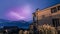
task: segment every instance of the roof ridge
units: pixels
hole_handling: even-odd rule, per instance
[[[47,8],[39,9],[40,10],[44,10],[52,7],[55,6],[59,5],[60,3],[56,3],[58,4],[55,4],[51,6],[45,7]]]

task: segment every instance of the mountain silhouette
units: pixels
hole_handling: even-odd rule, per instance
[[[31,23],[29,22],[27,22],[23,20],[16,21],[12,21],[1,19],[0,20],[0,26],[16,26],[20,28],[27,29]]]

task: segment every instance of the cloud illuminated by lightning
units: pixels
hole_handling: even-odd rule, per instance
[[[14,8],[14,10],[12,9],[11,11],[10,9],[7,16],[9,20],[26,20],[26,21],[31,19],[32,17],[31,18],[32,14],[31,9],[32,11],[31,6],[32,5],[26,4],[28,5],[25,5],[21,7]]]
[[[17,17],[17,19],[22,19],[26,17],[20,16],[18,13],[12,12],[10,12],[11,15],[15,17]]]

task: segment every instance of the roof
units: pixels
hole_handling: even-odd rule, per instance
[[[59,6],[60,4],[60,3],[56,3],[58,4],[55,4],[51,6],[41,9],[37,9],[41,11],[44,10],[49,9],[53,7]]]
[[[42,10],[50,9],[57,6],[60,6],[60,2],[59,4],[56,4],[43,9]]]

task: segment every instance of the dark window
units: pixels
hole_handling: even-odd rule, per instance
[[[53,13],[57,12],[57,8],[55,7],[53,8],[51,8],[51,13]]]
[[[55,27],[60,26],[59,19],[57,17],[56,19],[52,19],[53,26]]]
[[[56,7],[59,9],[57,10],[60,10],[60,6]]]
[[[46,17],[44,16],[46,15],[42,15],[42,18]]]

